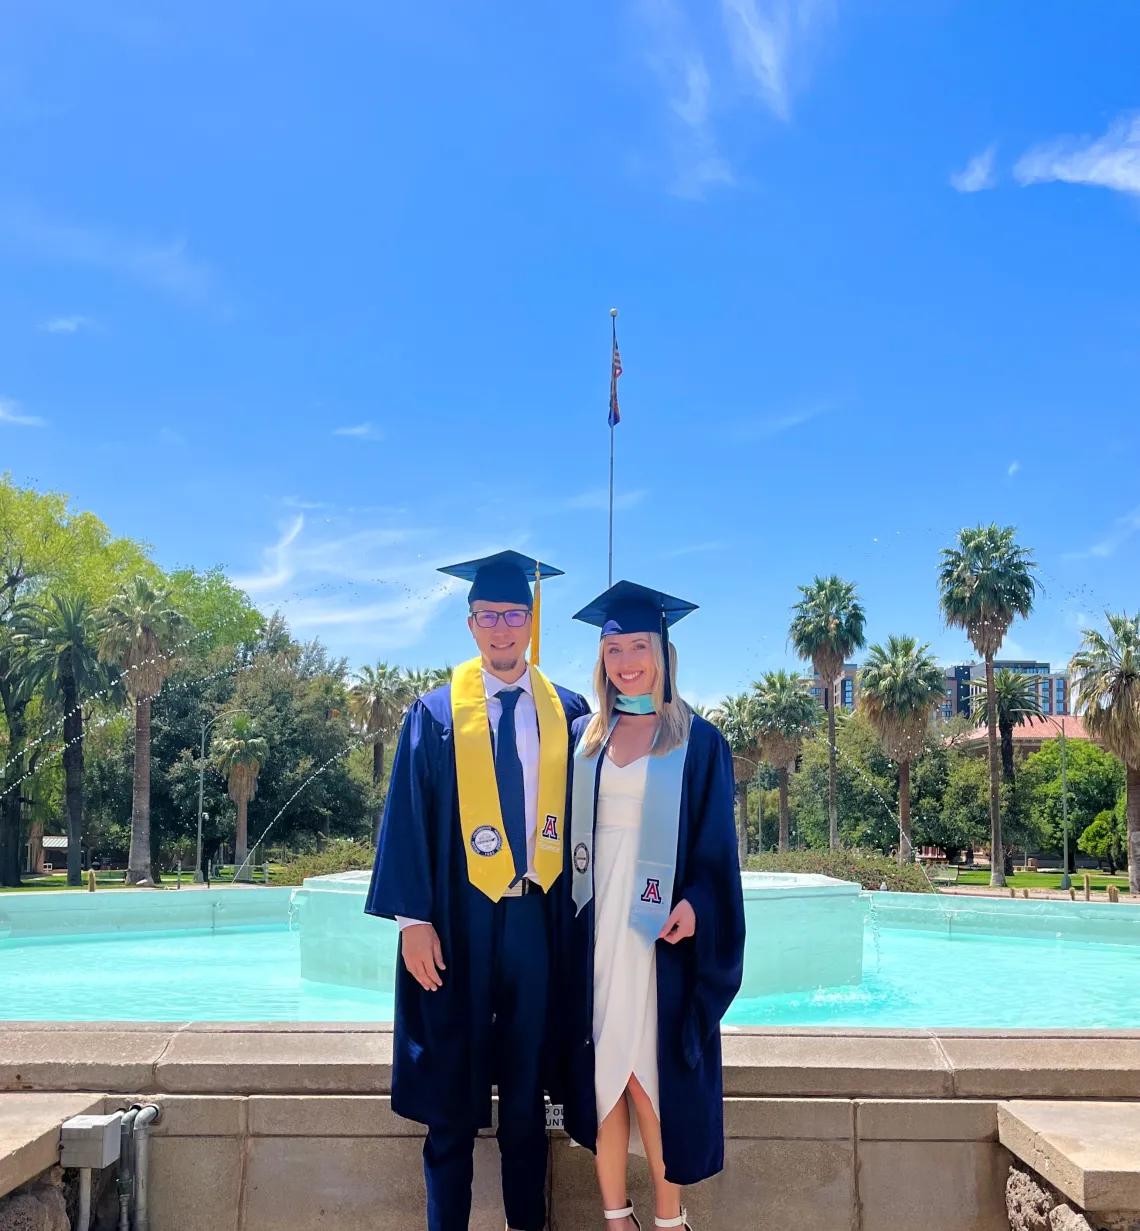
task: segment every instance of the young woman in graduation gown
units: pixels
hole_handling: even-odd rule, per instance
[[[667,628],[696,608],[692,604],[622,581],[575,617],[603,630],[594,682],[599,712],[574,723],[573,802],[564,890],[569,890],[565,985],[568,1017],[565,1126],[572,1139],[594,1151],[606,1225],[620,1231],[641,1227],[627,1198],[626,1169],[631,1137],[647,1158],[654,1181],[656,1227],[690,1228],[681,1204],[681,1190],[723,1169],[723,1108],[720,1021],[741,986],[744,950],[744,910],[734,825],[732,756],[722,735],[675,694],[676,655]]]

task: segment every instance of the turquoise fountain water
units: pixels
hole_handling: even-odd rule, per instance
[[[817,1026],[1043,1028],[1133,1028],[1140,1019],[1140,908],[1120,905],[859,892],[859,887],[816,877],[745,875],[749,936],[745,984],[726,1021],[727,1026]],[[391,979],[396,950],[395,925],[363,916],[366,873],[318,879],[297,891],[267,889],[0,895],[0,1020],[301,1021],[387,1021],[392,1015]]]

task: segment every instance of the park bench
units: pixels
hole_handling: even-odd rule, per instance
[[[941,864],[933,866],[930,870],[930,878],[933,883],[950,885],[957,884],[960,870],[958,865]]]

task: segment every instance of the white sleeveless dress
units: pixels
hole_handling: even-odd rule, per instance
[[[656,949],[630,928],[629,917],[639,852],[641,820],[648,766],[648,756],[620,768],[603,755],[599,790],[594,845],[595,935],[593,1029],[595,1052],[595,1089],[599,1124],[613,1110],[633,1075],[648,1095],[659,1119],[660,1115],[658,1091]],[[636,1118],[632,1116],[631,1147],[641,1153]]]

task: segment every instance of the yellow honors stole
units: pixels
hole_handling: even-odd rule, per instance
[[[470,883],[497,902],[515,880],[514,861],[505,834],[497,784],[481,659],[477,658],[455,668],[450,686],[461,827]],[[533,664],[529,669],[540,734],[540,756],[535,871],[544,890],[548,892],[561,872],[567,786],[568,739],[564,709],[554,687]]]

